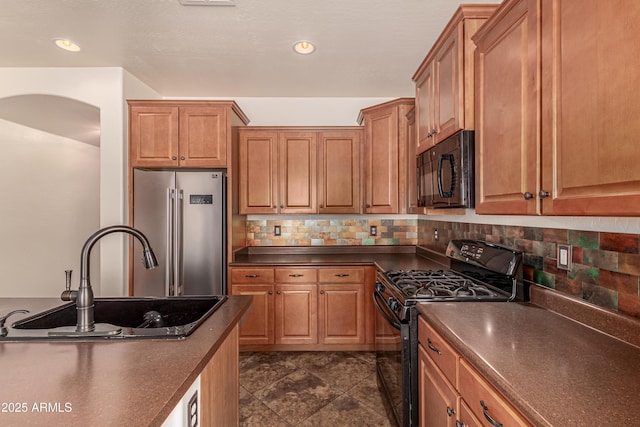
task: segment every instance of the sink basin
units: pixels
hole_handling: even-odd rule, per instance
[[[4,341],[10,340],[103,339],[180,339],[189,335],[226,300],[227,296],[190,296],[186,297],[164,297],[96,298],[94,302],[94,319],[96,326],[96,333],[74,334],[77,319],[75,303],[67,303],[14,322],[8,330],[7,336],[0,339]]]

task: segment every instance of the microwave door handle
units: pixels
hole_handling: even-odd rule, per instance
[[[437,174],[438,189],[439,193],[442,198],[450,198],[454,196],[456,185],[456,173],[453,154],[442,154],[439,156]],[[443,188],[442,175],[443,161],[448,161],[450,165],[451,171],[451,183],[449,191],[445,192]]]

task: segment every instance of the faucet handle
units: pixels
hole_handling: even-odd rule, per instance
[[[72,271],[74,270],[65,270],[66,281],[65,284],[65,288],[68,292],[71,288],[71,283]]]
[[[66,279],[65,286],[65,291],[62,292],[61,296],[61,300],[64,301],[75,301],[77,297],[77,292],[76,290],[72,291],[71,288],[71,281],[72,271],[74,270],[65,270],[65,275]]]

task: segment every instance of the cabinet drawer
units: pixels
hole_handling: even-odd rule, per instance
[[[235,284],[236,283],[274,283],[274,268],[234,268],[231,272],[231,282]]]
[[[275,271],[275,278],[277,283],[317,283],[317,269],[311,268],[277,268]]]
[[[328,268],[326,269],[321,269],[318,271],[320,283],[364,283],[364,268]]]
[[[425,321],[423,317],[420,317],[418,323],[418,335],[419,341],[424,347],[427,353],[444,374],[449,382],[455,387],[457,386],[457,375],[460,357],[456,351]]]
[[[463,358],[460,362],[460,374],[459,389],[462,399],[467,403],[473,414],[487,426],[491,426],[492,424],[489,419],[495,420],[493,425],[516,426],[531,426],[524,417],[503,397],[466,361]]]

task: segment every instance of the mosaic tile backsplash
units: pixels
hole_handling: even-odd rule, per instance
[[[370,219],[360,217],[352,219],[247,220],[247,242],[249,246],[329,246],[352,245],[419,245],[441,253],[445,252],[448,240],[464,238],[478,239],[499,243],[522,250],[524,254],[524,280],[542,285],[586,300],[597,305],[640,318],[640,235],[518,226],[465,223],[416,219]],[[556,252],[558,243],[572,244],[572,267],[570,271],[558,270],[556,266]],[[369,236],[369,228],[374,224],[377,228],[377,237]],[[274,228],[278,224],[281,229],[281,236],[274,236]],[[434,239],[434,229],[438,229],[439,240]]]
[[[584,299],[599,306],[640,318],[640,235],[616,233],[499,225],[458,223],[440,221],[420,220],[418,226],[418,245],[444,253],[449,240],[464,238],[484,240],[516,248],[524,252],[524,280],[542,285]],[[572,245],[572,266],[570,271],[558,270],[556,252],[558,243],[567,243]],[[439,239],[434,239],[434,229],[438,229]]]
[[[378,219],[357,218],[353,219],[309,219],[281,220],[247,220],[247,246],[340,246],[351,245],[355,246],[366,245],[415,245],[417,241],[417,219]],[[370,236],[370,226],[377,226],[377,236]],[[275,236],[274,231],[275,226],[280,226],[281,236]]]

